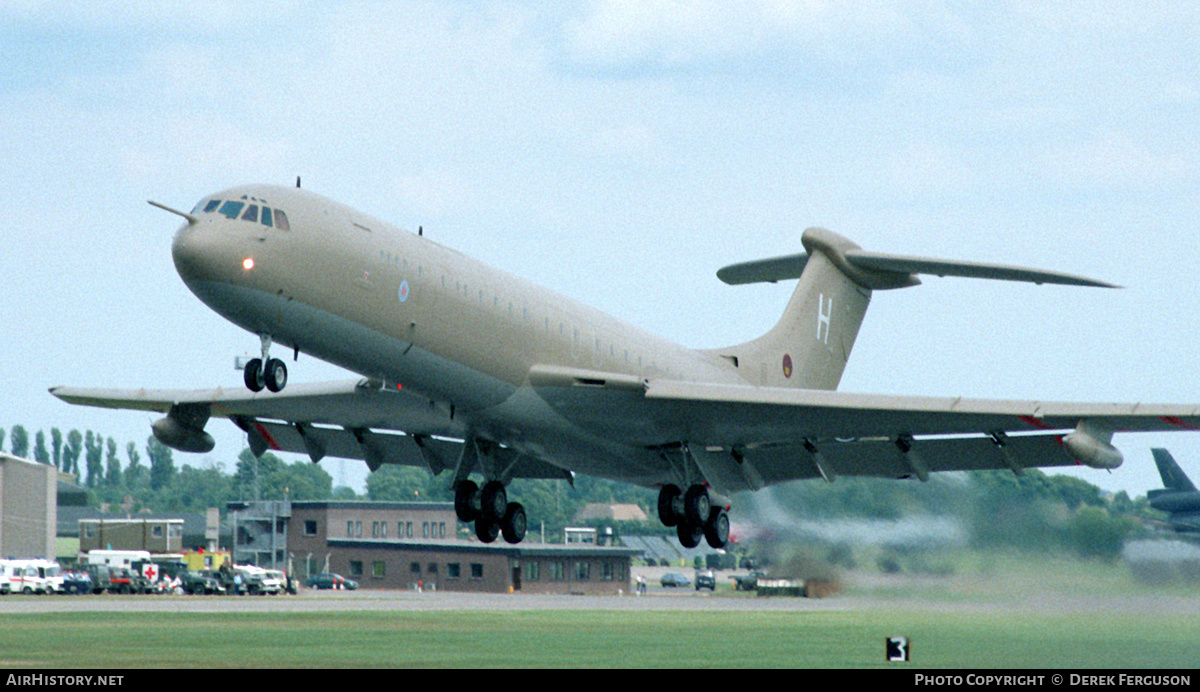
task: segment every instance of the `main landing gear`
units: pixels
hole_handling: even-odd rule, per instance
[[[474,530],[479,540],[484,543],[492,543],[502,534],[506,542],[513,544],[520,543],[526,535],[527,521],[525,510],[520,503],[508,502],[504,484],[497,480],[487,481],[481,490],[474,481],[465,480],[455,484],[455,511],[459,520],[468,523],[474,522]]]
[[[261,338],[262,342],[262,358],[255,358],[246,363],[244,370],[244,382],[247,388],[254,392],[258,392],[265,388],[272,392],[279,392],[285,388],[287,381],[287,368],[282,360],[269,357],[269,350],[271,343],[271,336],[263,334]]]
[[[658,509],[660,520],[668,527],[675,526],[681,545],[686,548],[693,548],[699,545],[701,538],[705,539],[711,547],[718,549],[726,547],[729,536],[729,521],[726,508],[712,506],[707,487],[699,484],[690,485],[685,493],[675,484],[667,484],[661,488],[658,499]]]

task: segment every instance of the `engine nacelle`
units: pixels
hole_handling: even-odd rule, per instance
[[[215,441],[213,437],[202,429],[192,428],[169,415],[156,421],[152,425],[152,433],[157,440],[170,448],[185,452],[198,453],[205,453],[211,451],[215,445]]]
[[[1112,432],[1091,424],[1086,421],[1081,421],[1075,430],[1063,438],[1063,445],[1069,456],[1080,464],[1099,469],[1115,469],[1123,463],[1123,454],[1111,445]]]

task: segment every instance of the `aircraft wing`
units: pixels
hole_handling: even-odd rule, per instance
[[[844,475],[927,478],[932,471],[1010,469],[1019,474],[1024,468],[1083,464],[1099,468],[1113,468],[1122,462],[1121,454],[1110,443],[1114,432],[1200,430],[1200,406],[1051,402],[873,395],[841,392],[650,380],[635,389],[626,377],[576,372],[569,387],[561,373],[556,382],[543,373],[538,392],[554,409],[586,429],[649,449],[681,448],[717,489],[726,492],[755,489],[787,480]]]
[[[156,424],[156,434],[172,435],[175,448],[202,452],[212,448],[211,439],[202,431],[210,416],[229,418],[247,434],[248,444],[257,456],[268,450],[307,453],[315,463],[325,456],[364,460],[373,471],[385,463],[424,467],[436,474],[453,467],[462,451],[464,431],[444,410],[439,410],[425,397],[382,386],[378,381],[366,379],[315,383],[294,383],[281,393],[251,392],[243,388],[194,390],[105,389],[54,387],[49,392],[68,403],[106,408],[154,411],[168,415]],[[511,463],[510,476],[520,478],[564,478],[564,471],[540,461],[501,451],[502,461]]]
[[[719,478],[727,490],[751,489],[788,479],[823,476],[830,479],[837,474],[927,478],[929,472],[957,470],[1010,469],[1018,473],[1024,468],[1081,464],[1112,469],[1123,459],[1110,443],[1113,432],[1200,430],[1200,407],[1109,403],[1075,403],[923,397],[899,397],[838,392],[697,384],[671,381],[649,381],[645,391],[646,403],[656,405],[662,416],[684,427],[682,438],[704,443],[702,448],[689,444],[689,450],[711,483]]]

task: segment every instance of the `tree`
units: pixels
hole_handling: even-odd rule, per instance
[[[39,463],[49,465],[51,462],[51,456],[46,444],[46,440],[44,432],[39,430],[35,436],[34,459]]]
[[[120,488],[121,484],[121,468],[119,460],[117,456],[117,442],[110,436],[107,440],[106,471],[104,481],[104,485],[109,488]]]
[[[147,438],[146,450],[150,463],[149,481],[151,490],[158,491],[168,486],[175,474],[175,468],[173,463],[172,450],[164,445],[151,435]]]
[[[124,487],[132,491],[138,491],[149,487],[149,473],[145,466],[140,464],[140,455],[134,442],[128,442],[126,450],[129,463],[122,476]]]
[[[67,436],[67,442],[63,454],[63,467],[60,469],[65,472],[75,474],[78,480],[79,472],[78,459],[82,453],[83,447],[83,436],[78,430],[72,429]]]
[[[224,507],[226,503],[234,499],[233,478],[218,467],[212,467],[200,469],[184,464],[173,478],[169,487],[159,494],[159,505],[163,510],[184,511],[201,511],[209,507]]]
[[[11,431],[11,453],[16,457],[26,458],[29,452],[29,438],[28,433],[22,425],[14,425]]]
[[[305,461],[288,464],[269,452],[256,459],[250,449],[244,449],[240,455],[234,481],[239,497],[260,500],[315,500],[328,499],[332,494],[332,477],[319,466]]]
[[[86,467],[87,473],[86,484],[87,488],[95,488],[101,485],[104,473],[103,462],[103,439],[97,434],[87,430],[84,443],[86,454]]]
[[[51,433],[54,466],[62,471],[62,458],[63,436],[61,431],[57,428],[52,428]]]

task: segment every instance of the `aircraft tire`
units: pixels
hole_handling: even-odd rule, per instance
[[[457,517],[460,521],[467,523],[474,521],[479,518],[479,513],[473,504],[473,500],[477,498],[478,490],[478,485],[474,482],[467,479],[456,484],[455,489],[455,497],[454,504]]]
[[[255,358],[246,363],[244,370],[244,381],[245,385],[250,391],[257,392],[261,391],[266,385],[265,378],[262,371],[262,359]]]
[[[694,548],[698,546],[700,541],[703,536],[703,529],[684,521],[680,521],[677,526],[677,534],[681,545],[685,548]]]
[[[706,487],[700,484],[695,484],[689,487],[684,497],[685,516],[688,524],[701,529],[707,522],[712,511],[711,502]]]
[[[527,529],[527,518],[523,506],[519,503],[508,503],[504,517],[500,524],[501,531],[506,542],[513,544],[519,543],[524,539]]]
[[[506,491],[503,483],[494,480],[486,482],[480,494],[480,516],[496,523],[503,519],[508,505]]]
[[[704,526],[704,535],[710,547],[717,549],[722,549],[727,545],[729,534],[729,521],[727,513],[723,509],[719,509],[711,514],[709,521]]]
[[[272,392],[278,392],[283,390],[287,382],[287,368],[283,361],[276,359],[270,359],[267,363],[263,377],[267,389]]]
[[[665,526],[669,527],[676,526],[679,522],[679,518],[676,514],[674,508],[674,501],[681,495],[681,491],[679,487],[673,484],[668,484],[661,487],[658,497],[658,512],[660,520]]]
[[[478,539],[483,543],[491,543],[495,541],[500,533],[500,524],[485,517],[481,517],[475,521],[475,532]]]

